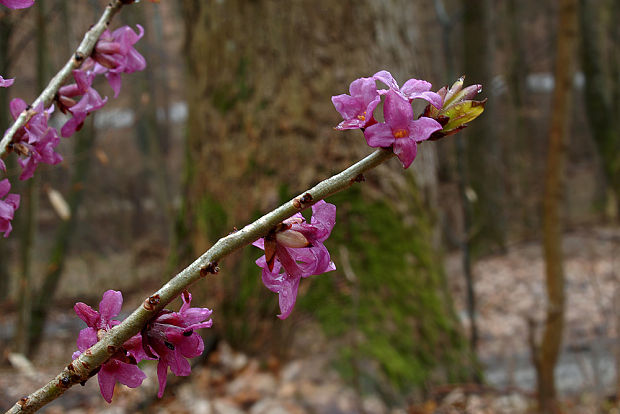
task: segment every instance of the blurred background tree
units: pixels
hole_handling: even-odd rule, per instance
[[[210,3],[186,1],[183,8],[186,27],[187,91],[189,112],[184,195],[177,235],[186,261],[208,248],[215,240],[270,209],[370,152],[360,131],[338,132],[330,128],[339,122],[337,113],[329,103],[331,95],[347,92],[350,81],[387,67],[403,83],[408,74],[428,74],[429,46],[415,41],[421,37],[420,8],[408,1],[372,2],[328,2],[306,1],[283,4],[271,1]],[[392,387],[421,386],[432,377],[448,380],[463,379],[466,348],[447,292],[436,235],[436,155],[431,145],[425,145],[412,173],[403,170],[396,160],[369,176],[362,186],[327,200],[338,205],[338,224],[328,244],[340,269],[333,273],[303,280],[301,308],[312,310],[331,338],[346,338],[341,348],[342,369],[371,390],[390,395]],[[224,266],[216,286],[207,288],[226,324],[221,326],[223,336],[237,347],[264,351],[265,346],[285,352],[288,344],[272,332],[294,333],[299,317],[283,323],[275,318],[277,298],[262,286],[259,269],[252,263],[263,253],[249,248]]]

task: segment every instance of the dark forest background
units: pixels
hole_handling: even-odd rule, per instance
[[[51,365],[47,340],[70,343],[80,324],[66,321],[76,300],[96,304],[105,289],[123,290],[127,311],[222,237],[371,152],[359,131],[334,131],[339,119],[329,97],[347,92],[350,81],[386,68],[401,83],[412,77],[432,81],[435,90],[466,74],[466,84],[481,83],[487,104],[484,114],[460,134],[422,145],[414,166],[405,172],[395,159],[367,175],[365,183],[328,199],[338,206],[337,226],[327,244],[339,270],[303,280],[296,310],[287,321],[277,320],[277,297],[261,284],[257,249],[247,248],[221,263],[222,272],[192,287],[197,303],[214,309],[214,328],[205,334],[208,344],[224,343],[260,361],[290,361],[312,353],[329,355],[329,366],[360,395],[375,395],[389,407],[412,406],[448,393],[436,390],[451,384],[485,384],[501,394],[517,388],[530,398],[538,391],[540,410],[554,412],[585,393],[594,396],[596,410],[610,409],[620,392],[618,344],[620,290],[617,259],[620,176],[620,137],[614,123],[620,116],[620,3],[613,0],[479,0],[289,1],[269,0],[185,1],[144,2],[124,8],[112,25],[141,24],[147,33],[136,46],[149,63],[146,71],[124,76],[121,94],[89,119],[80,133],[59,146],[65,160],[59,167],[40,166],[37,179],[17,187],[23,199],[10,238],[0,240],[0,345],[5,353],[23,353],[36,364]],[[18,79],[11,89],[0,89],[0,131],[9,127],[8,101],[16,96],[31,102],[64,62],[105,5],[100,1],[39,0],[34,8],[18,12],[0,11],[0,74]],[[582,378],[575,387],[558,387],[551,374],[557,361],[580,347]],[[20,170],[9,160],[8,177],[15,183]],[[102,95],[113,96],[107,84],[96,86]],[[585,267],[561,264],[577,257]],[[69,205],[70,217],[64,216],[60,198]],[[12,372],[6,356],[2,372]],[[71,354],[57,356],[60,366]]]

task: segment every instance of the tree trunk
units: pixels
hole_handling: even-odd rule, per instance
[[[430,50],[421,35],[422,5],[403,0],[354,2],[309,1],[283,2],[270,0],[213,2],[187,1],[182,2],[186,25],[187,87],[189,111],[184,198],[177,229],[179,261],[186,262],[222,236],[334,172],[345,167],[370,151],[360,131],[336,132],[331,128],[340,121],[329,97],[346,92],[351,81],[387,68],[403,83],[410,76],[422,78]],[[345,245],[351,252],[351,266],[359,279],[360,310],[354,315],[346,280],[341,270],[302,281],[297,310],[291,319],[310,307],[331,335],[347,338],[352,326],[359,325],[365,341],[359,352],[378,362],[393,383],[421,385],[438,369],[455,379],[463,365],[463,343],[446,291],[439,257],[432,242],[435,233],[427,195],[435,189],[432,163],[433,144],[424,144],[416,164],[418,173],[414,176],[395,161],[370,174],[360,190],[353,190],[328,199],[338,206],[338,223],[328,244],[338,264],[338,245]],[[262,253],[249,247],[223,267],[220,276],[206,280],[217,301],[211,304],[225,321],[224,334],[237,345],[255,349],[267,344],[288,348],[287,339],[272,333],[291,327],[291,322],[276,321],[277,298],[261,285],[259,268],[253,263]],[[388,382],[374,378],[373,387],[387,387]],[[343,357],[350,354],[351,347],[343,347]]]
[[[469,321],[469,343],[472,356],[475,357],[478,344],[478,332],[474,274],[471,261],[471,242],[472,206],[467,196],[467,189],[469,185],[469,178],[466,166],[466,148],[465,141],[466,137],[461,133],[454,137],[455,142],[454,149],[456,161],[456,170],[457,182],[463,225],[463,229],[459,243],[461,251],[461,260],[466,289],[467,314]],[[433,0],[438,20],[442,28],[442,40],[446,74],[449,82],[456,81],[454,51],[452,46],[453,38],[453,30],[457,17],[456,12],[449,16],[443,0]],[[477,383],[482,383],[482,376],[477,364],[472,364],[471,379]]]
[[[9,53],[9,44],[13,29],[13,24],[10,19],[10,13],[5,13],[0,16],[0,73],[8,77],[10,67],[10,63],[7,58]],[[10,283],[9,260],[0,260],[0,302],[4,301],[8,295]],[[7,88],[0,88],[0,131],[4,131],[8,128],[9,118],[9,97]],[[6,258],[9,257],[8,240],[0,237],[0,257]],[[11,160],[7,160],[7,169],[11,169]]]
[[[544,332],[539,354],[537,358],[538,364],[538,395],[540,411],[544,413],[558,413],[559,409],[557,404],[554,371],[559,354],[563,335],[565,301],[562,244],[562,228],[560,214],[560,208],[563,198],[563,169],[566,153],[566,140],[568,124],[571,118],[570,114],[577,35],[577,0],[560,0],[555,69],[555,87],[552,99],[552,105],[543,206],[543,247],[545,260],[546,282],[548,299]]]
[[[467,156],[466,167],[469,173],[469,184],[476,194],[476,199],[473,203],[472,231],[471,238],[474,249],[479,252],[493,248],[504,248],[506,235],[504,209],[502,203],[504,198],[503,169],[501,140],[494,136],[492,120],[493,108],[489,106],[484,115],[471,124],[463,134],[466,138],[464,145]],[[486,87],[491,85],[492,50],[491,33],[489,26],[490,5],[487,0],[472,1],[463,0],[463,66],[468,84],[482,84]]]
[[[613,85],[618,84],[618,78],[612,79],[609,83],[604,73],[613,73],[613,58],[609,60],[610,70],[605,71],[603,67],[602,54],[600,49],[601,33],[597,28],[599,24],[600,8],[596,6],[601,3],[588,0],[580,0],[581,56],[581,64],[585,79],[585,86],[584,90],[586,111],[591,131],[603,165],[603,170],[610,186],[615,194],[616,202],[620,204],[620,141],[615,124],[615,109],[611,103],[616,101],[612,101],[613,93]]]
[[[90,115],[83,128],[74,135],[74,166],[70,189],[67,200],[71,215],[69,219],[61,222],[57,228],[42,284],[33,300],[32,312],[30,320],[29,333],[29,355],[35,355],[44,333],[45,323],[56,293],[63,272],[68,249],[78,224],[78,215],[83,196],[83,192],[92,160],[92,150],[95,138],[94,115]]]
[[[18,284],[18,321],[16,326],[15,343],[17,352],[28,354],[30,326],[32,307],[32,263],[38,223],[38,209],[40,181],[40,174],[36,174],[25,183],[25,196],[22,201],[20,226],[24,226],[20,230],[20,258],[21,266]],[[36,65],[37,92],[45,88],[48,78],[47,74],[49,61],[47,43],[47,28],[45,12],[45,4],[50,2],[43,1],[39,2],[37,9],[36,29],[37,61]]]
[[[156,34],[148,30],[142,41],[142,46],[145,51],[144,57],[152,69],[134,74],[131,92],[133,105],[136,113],[135,137],[136,145],[142,156],[141,162],[142,166],[141,177],[149,192],[153,193],[159,207],[157,220],[159,224],[158,235],[162,241],[169,241],[173,220],[172,207],[172,201],[170,195],[168,171],[166,164],[165,152],[168,146],[169,132],[169,125],[166,114],[161,122],[158,116],[158,107],[167,110],[167,105],[169,94],[167,83],[167,77],[159,75],[160,68],[165,67],[161,56],[162,50],[155,54]],[[132,196],[135,207],[133,223],[133,237],[137,238],[144,234],[146,229],[153,227],[153,223],[148,221],[143,215],[144,190]],[[137,7],[132,7],[123,12],[122,19],[126,24],[134,25],[150,17],[145,12],[145,8]],[[160,5],[153,5],[154,10]],[[153,27],[159,27],[156,22]]]

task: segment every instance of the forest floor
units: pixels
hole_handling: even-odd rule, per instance
[[[275,359],[259,360],[237,352],[222,342],[206,359],[207,363],[196,365],[190,378],[170,379],[164,398],[158,401],[155,363],[149,363],[144,367],[148,377],[138,392],[117,384],[113,404],[109,405],[99,396],[97,381],[90,380],[84,387],[75,387],[45,409],[46,413],[123,413],[142,412],[157,413],[228,414],[246,413],[259,414],[313,413],[320,414],[366,413],[370,414],[483,413],[533,413],[535,379],[530,356],[531,340],[540,336],[545,301],[542,254],[538,242],[511,245],[506,252],[478,260],[474,267],[478,311],[477,320],[480,337],[477,351],[484,369],[486,385],[453,385],[433,388],[425,400],[413,402],[406,407],[390,409],[376,396],[360,396],[341,380],[331,364],[333,352],[322,338],[319,328],[310,323],[291,347],[307,349],[309,343],[323,342],[323,352],[302,354],[288,362]],[[619,413],[618,403],[611,398],[617,389],[615,373],[618,330],[620,294],[620,229],[594,228],[566,233],[564,240],[566,263],[567,320],[563,351],[557,373],[565,413]],[[0,366],[0,408],[7,409],[12,403],[56,375],[75,346],[76,333],[82,328],[81,323],[71,312],[53,314],[52,341],[47,341],[46,350],[33,362],[36,369],[27,361],[5,351]],[[451,253],[446,260],[446,268],[457,309],[467,329],[464,288],[459,253]],[[14,312],[0,312],[0,343],[7,343],[15,317]]]

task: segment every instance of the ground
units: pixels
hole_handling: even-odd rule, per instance
[[[89,381],[85,387],[75,387],[45,409],[49,413],[134,412],[211,414],[316,413],[326,414],[351,413],[524,413],[533,412],[534,371],[531,367],[528,335],[539,336],[544,307],[543,264],[539,242],[527,242],[511,245],[504,253],[482,258],[474,266],[480,337],[478,353],[485,370],[486,386],[468,384],[433,387],[425,397],[397,409],[390,409],[376,396],[360,396],[342,381],[329,362],[334,353],[322,338],[319,328],[309,322],[290,346],[309,352],[299,352],[290,362],[272,358],[261,360],[236,352],[221,342],[205,363],[195,367],[191,376],[180,381],[171,378],[164,399],[156,400],[157,387],[154,363],[145,365],[148,378],[138,391],[117,385],[113,403],[109,406],[99,395],[96,381]],[[565,413],[619,412],[614,395],[618,388],[616,377],[618,335],[620,292],[620,229],[586,228],[567,233],[564,239],[567,287],[567,323],[562,356],[557,373]],[[46,382],[68,361],[81,322],[70,312],[54,313],[51,333],[44,352],[33,361],[35,370],[28,361],[4,351],[0,374],[0,408],[8,408],[12,402]],[[464,310],[464,294],[459,253],[447,255],[446,268],[457,308],[467,329],[468,323]],[[0,339],[6,342],[15,315],[5,311],[0,319]]]

